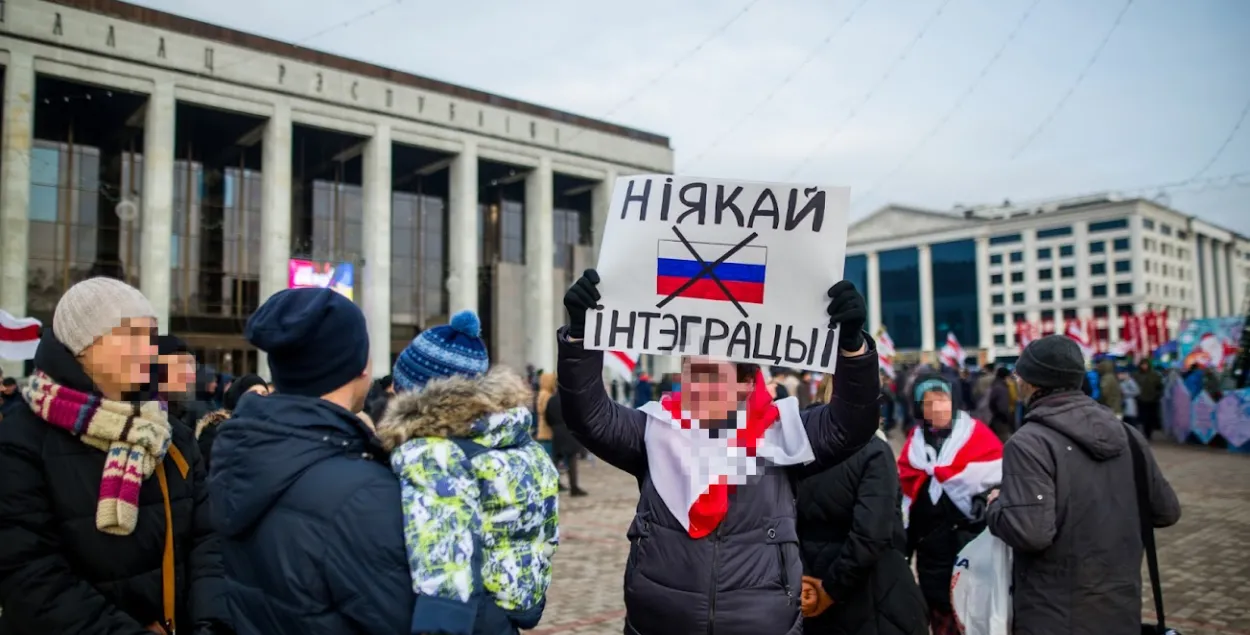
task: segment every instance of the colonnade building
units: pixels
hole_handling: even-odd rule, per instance
[[[1105,194],[1026,205],[1010,204],[938,210],[893,205],[885,207],[849,227],[845,277],[866,291],[870,329],[885,327],[904,356],[933,358],[952,332],[966,350],[985,359],[1014,358],[1021,352],[1014,325],[1023,322],[1041,326],[1043,334],[1062,331],[1066,320],[1094,321],[1092,338],[1106,347],[1119,341],[1125,316],[1167,311],[1168,330],[1174,338],[1184,319],[1243,315],[1250,292],[1250,238],[1182,212],[1158,201]]]
[[[0,309],[50,322],[55,302],[70,284],[93,275],[111,275],[138,286],[156,306],[162,331],[181,335],[205,362],[237,374],[267,367],[241,336],[246,319],[266,297],[288,287],[296,265],[313,274],[334,265],[339,286],[348,288],[370,323],[372,361],[378,375],[417,332],[464,308],[478,310],[494,362],[520,367],[554,368],[562,291],[593,259],[616,176],[673,170],[673,155],[668,138],[112,0],[0,0],[0,56],[4,87],[0,170]]]

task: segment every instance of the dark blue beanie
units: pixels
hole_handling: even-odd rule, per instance
[[[329,289],[317,288],[301,288],[280,291],[263,303],[247,322],[244,335],[247,340],[259,349],[267,353],[274,386],[279,393],[319,397],[340,388],[362,374],[369,360],[369,340],[365,317],[359,307],[342,295]]]
[[[429,380],[454,376],[479,377],[489,369],[489,358],[485,344],[480,338],[481,322],[473,311],[463,311],[453,316],[449,325],[431,328],[420,333],[399,355],[392,371],[393,387],[397,393],[404,393],[423,387]]]

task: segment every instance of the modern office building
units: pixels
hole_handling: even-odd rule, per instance
[[[1117,343],[1123,316],[1167,309],[1169,331],[1175,334],[1182,319],[1241,314],[1250,282],[1250,239],[1150,200],[1109,195],[1049,202],[1041,205],[961,208],[948,212],[890,205],[853,224],[849,231],[845,276],[866,291],[872,330],[884,325],[900,352],[933,354],[953,332],[968,352],[984,352],[989,359],[1019,355],[1014,324],[1022,321],[1063,325],[1066,319],[1095,319],[1098,340]]]
[[[592,257],[616,175],[672,171],[673,154],[665,137],[312,50],[112,0],[0,0],[0,55],[4,87],[0,170],[0,309],[48,321],[64,288],[89,275],[112,275],[138,285],[157,307],[162,328],[183,336],[205,361],[237,374],[266,367],[241,337],[244,322],[260,302],[299,276],[313,282],[327,271],[361,305],[370,323],[374,368],[379,375],[415,333],[461,309],[478,309],[495,361],[517,367],[553,368],[562,290]]]

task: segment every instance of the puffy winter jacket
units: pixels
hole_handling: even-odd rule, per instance
[[[456,377],[428,382],[419,392],[394,397],[378,430],[386,447],[392,448],[391,465],[401,482],[408,558],[413,588],[418,594],[410,632],[476,635],[511,635],[536,626],[542,615],[551,575],[551,559],[558,543],[558,497],[559,475],[547,452],[529,436],[531,392],[517,375],[501,367],[478,379]]]
[[[1141,434],[1122,423],[1110,411],[1078,391],[1041,396],[1031,404],[1022,427],[1004,447],[1002,489],[997,499],[989,505],[986,518],[989,531],[1013,548],[1013,634],[1018,635],[1138,635],[1142,604],[1141,566],[1143,554],[1134,472],[1128,443],[1130,433],[1146,451],[1150,508],[1145,512],[1157,528],[1177,523],[1181,509],[1176,495],[1160,471]]]
[[[652,479],[647,450],[647,414],[611,401],[602,382],[603,354],[569,341],[563,329],[559,335],[558,385],[565,421],[578,440],[595,455],[638,478],[640,495],[634,519],[627,533],[631,544],[624,577],[625,635],[664,635],[714,632],[718,635],[796,635],[803,630],[798,606],[802,574],[792,479],[831,467],[855,452],[873,436],[878,424],[879,375],[875,344],[869,339],[869,353],[851,358],[838,358],[833,403],[804,411],[802,421],[816,459],[811,465],[787,469],[769,467],[758,480],[737,488],[729,497],[728,513],[713,533],[693,540],[664,503]],[[673,466],[656,467],[672,477]]]
[[[905,557],[906,539],[900,510],[901,492],[894,457],[887,442],[877,437],[846,461],[803,480],[798,486],[798,527],[804,574],[818,579],[835,604],[820,615],[804,620],[804,635],[927,635],[926,605]]]
[[[228,581],[228,601],[234,625],[240,635],[408,634],[414,601],[403,538],[400,487],[387,462],[387,454],[360,418],[327,400],[274,393],[263,398],[241,399],[231,419],[219,424],[209,482],[214,527],[222,534],[222,553]]]

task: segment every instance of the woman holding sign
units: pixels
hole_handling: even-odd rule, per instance
[[[683,357],[679,391],[634,410],[611,401],[602,384],[603,353],[583,348],[587,311],[599,305],[598,274],[590,269],[564,295],[570,323],[559,334],[558,388],[566,425],[591,452],[639,479],[641,497],[628,534],[631,544],[625,575],[626,635],[661,635],[714,632],[718,635],[795,635],[802,632],[800,609],[802,580],[793,478],[821,471],[845,459],[871,439],[877,428],[879,383],[875,345],[864,335],[865,301],[851,283],[843,280],[829,290],[829,325],[843,327],[832,402],[800,413],[795,397],[772,402],[757,365]]]

